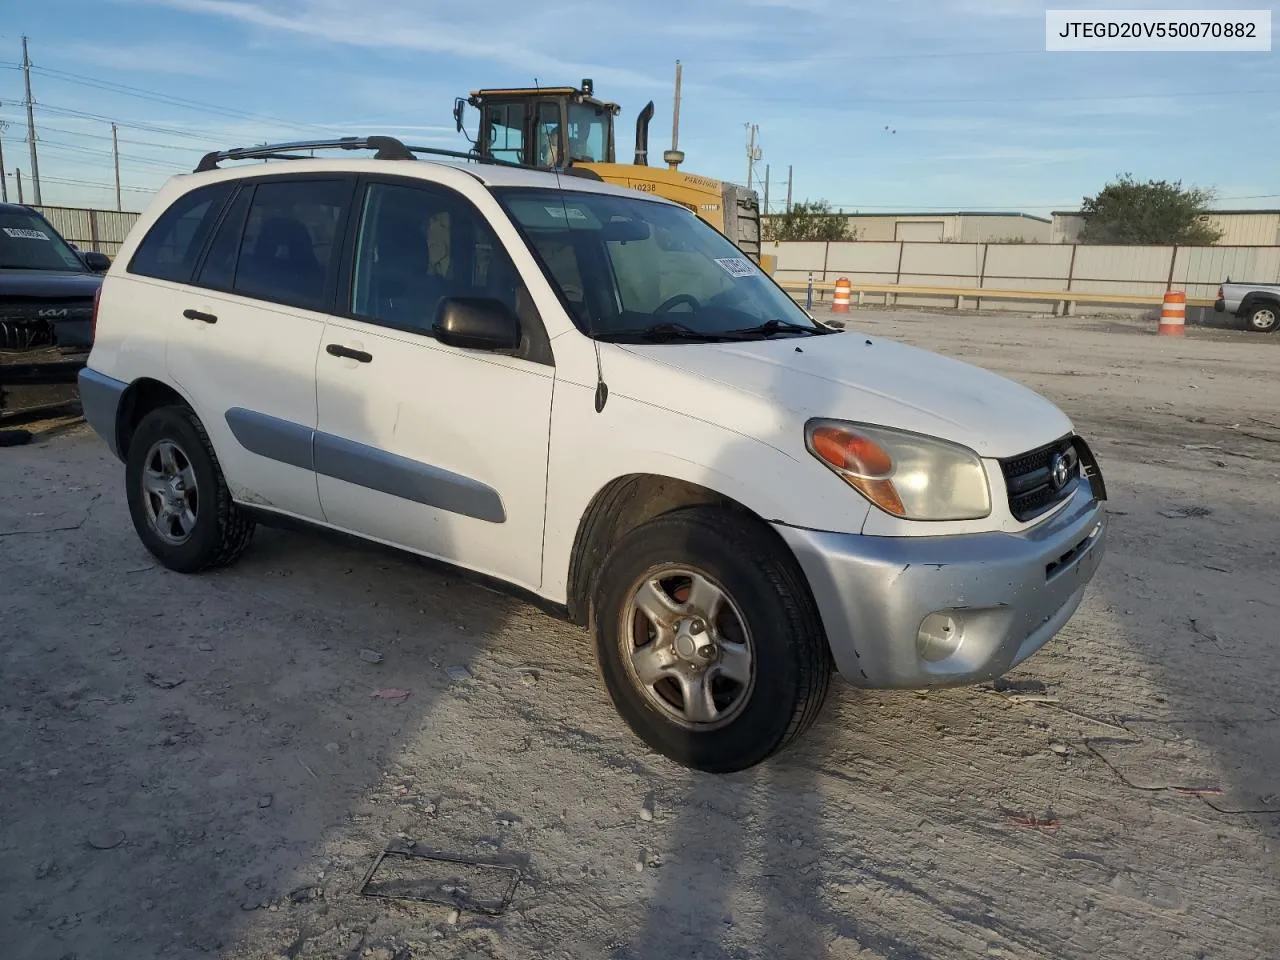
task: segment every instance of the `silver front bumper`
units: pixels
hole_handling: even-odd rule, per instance
[[[1045,522],[1018,534],[994,533],[940,537],[891,538],[821,532],[775,524],[775,528],[791,547],[811,585],[837,668],[852,684],[874,688],[917,688],[969,684],[997,677],[1033,654],[1065,625],[1077,608],[1104,552],[1107,520],[1104,508],[1082,481],[1067,506]],[[920,655],[916,641],[923,620],[936,611],[952,617],[961,627],[959,646],[946,658],[930,662]]]

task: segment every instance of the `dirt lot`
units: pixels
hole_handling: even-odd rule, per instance
[[[121,468],[82,425],[0,453],[0,934],[6,960],[181,960],[188,957],[461,958],[875,957],[1252,958],[1280,956],[1280,652],[1280,337],[1191,329],[1184,341],[1153,337],[1141,321],[863,311],[851,326],[936,348],[1011,375],[1060,402],[1095,446],[1112,493],[1113,545],[1083,608],[1054,643],[995,689],[869,695],[837,684],[822,719],[799,746],[756,771],[724,778],[691,774],[647,752],[623,727],[603,693],[583,634],[526,605],[395,555],[311,535],[264,530],[239,566],[189,579],[157,568],[135,538],[123,501]],[[374,854],[399,837],[436,851],[520,865],[523,879],[501,917],[356,895]],[[387,687],[411,691],[404,701],[371,697]]]

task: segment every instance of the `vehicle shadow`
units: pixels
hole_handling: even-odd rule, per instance
[[[407,741],[430,728],[438,710],[481,682],[519,682],[485,661],[487,650],[522,604],[412,558],[324,534],[260,528],[246,554],[229,569],[187,577],[161,568],[137,540],[124,502],[124,468],[96,438],[56,454],[56,475],[35,475],[33,457],[54,440],[4,453],[5,499],[0,502],[0,576],[6,584],[0,638],[0,713],[7,731],[0,745],[0,781],[5,784],[5,811],[0,820],[0,937],[11,960],[180,958],[219,954],[245,939],[251,955],[287,953],[303,927],[325,928],[323,918],[275,912],[309,902],[327,910],[322,891],[333,885],[352,897],[371,858],[400,832],[419,833],[453,797],[449,784],[396,779],[397,757]],[[337,854],[325,837],[354,817],[364,825]],[[372,416],[358,390],[335,401]],[[403,522],[438,524],[437,518],[406,508]],[[240,370],[245,378],[279,377],[267,368]],[[488,859],[510,859],[498,848]]]
[[[805,737],[760,767],[723,777],[672,770],[676,782],[658,795],[664,855],[652,874],[643,925],[613,948],[614,960],[701,956],[710,960],[756,957],[1130,956],[1136,923],[1153,955],[1272,955],[1280,930],[1266,900],[1278,881],[1276,859],[1265,853],[1280,831],[1280,816],[1217,811],[1280,808],[1271,653],[1267,586],[1276,568],[1269,491],[1245,488],[1222,494],[1237,529],[1211,537],[1208,520],[1162,518],[1158,511],[1192,503],[1185,480],[1124,460],[1116,442],[1099,454],[1112,494],[1113,542],[1079,612],[1047,649],[998,683],[930,693],[857,691],[835,678],[826,709]],[[1213,593],[1194,574],[1200,558],[1229,572]],[[1088,419],[1067,407],[1084,435],[1094,437]],[[856,416],[856,411],[825,409],[824,416]]]
[[[845,851],[832,844],[820,768],[824,751],[836,749],[831,702],[858,699],[833,671],[830,700],[812,728],[785,750],[756,767],[729,776],[683,771],[682,783],[661,795],[665,852],[654,875],[642,927],[627,942],[615,945],[613,960],[655,960],[668,957],[699,957],[710,960],[751,957],[812,958],[831,956],[832,941],[906,958],[918,956],[907,943],[861,930],[853,917],[833,909],[830,885],[840,882]],[[856,417],[827,380],[815,377],[808,384],[801,416]],[[784,348],[796,351],[795,365],[803,365],[805,353],[820,353],[829,342],[862,335],[845,331],[829,337],[787,338]],[[762,396],[780,407],[801,393],[787,388],[780,371]],[[729,474],[747,458],[729,450],[713,468]],[[786,637],[760,637],[755,643],[788,643]],[[822,466],[814,463],[815,482],[822,481]],[[779,537],[775,545],[789,557],[788,549]]]

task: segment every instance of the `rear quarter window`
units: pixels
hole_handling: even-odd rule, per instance
[[[161,215],[144,237],[129,264],[128,273],[183,283],[190,281],[196,264],[224,203],[234,187],[234,183],[226,182],[199,188],[181,196]]]

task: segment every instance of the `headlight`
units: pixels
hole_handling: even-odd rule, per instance
[[[987,478],[980,458],[971,450],[949,442],[907,432],[840,421],[815,420],[806,425],[806,443],[810,452],[876,506],[898,518],[931,521],[976,519],[988,516],[991,508]]]

